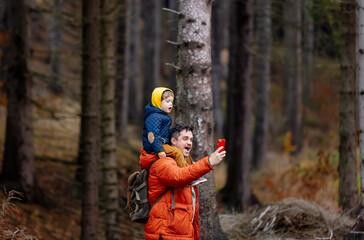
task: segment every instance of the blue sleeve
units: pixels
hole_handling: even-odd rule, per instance
[[[154,137],[154,141],[151,144],[152,147],[155,154],[157,154],[164,151],[162,144],[164,143],[160,135],[160,131],[162,123],[162,119],[155,114],[151,114],[145,121],[145,124],[147,132],[147,136],[151,133],[149,132],[153,133]]]

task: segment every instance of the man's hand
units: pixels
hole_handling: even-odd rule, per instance
[[[223,147],[219,147],[221,148],[218,148],[215,152],[210,155],[209,160],[211,165],[213,166],[219,164],[223,159],[226,155],[226,151],[218,152],[223,149]]]

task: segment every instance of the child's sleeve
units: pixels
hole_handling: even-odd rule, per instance
[[[167,156],[173,158],[176,162],[179,167],[184,167],[186,166],[183,154],[182,154],[181,150],[174,146],[171,146],[167,144],[163,144],[163,147],[165,152]]]
[[[160,135],[161,123],[162,122],[160,118],[155,118],[157,117],[149,116],[145,121],[145,125],[146,127],[148,140],[151,145],[153,150],[155,154],[157,154],[164,151],[162,145],[164,142]]]

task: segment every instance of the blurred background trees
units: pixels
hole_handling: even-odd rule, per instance
[[[172,88],[176,94],[174,120],[191,123],[195,126],[194,160],[209,154],[216,148],[216,138],[226,138],[228,155],[225,163],[215,171],[224,176],[209,175],[207,184],[201,186],[202,237],[206,239],[221,232],[217,215],[226,209],[245,210],[254,204],[267,202],[288,197],[294,191],[286,181],[301,183],[311,192],[299,191],[304,198],[319,198],[317,186],[328,180],[335,189],[334,205],[346,211],[352,210],[359,202],[357,179],[357,108],[355,63],[355,1],[270,0],[254,1],[221,0],[207,1],[194,5],[186,1],[168,0],[139,1],[135,0],[81,1],[59,0],[24,0],[10,1],[0,0],[0,135],[1,185],[11,189],[15,185],[30,203],[48,197],[65,208],[83,207],[82,233],[76,232],[88,240],[99,234],[108,239],[117,239],[130,229],[123,225],[127,216],[122,207],[125,196],[125,177],[137,167],[141,143],[142,113],[154,87],[163,86]],[[267,172],[274,172],[275,162],[282,162],[285,177],[275,179],[262,175]],[[266,198],[259,188],[273,192],[275,198]],[[61,203],[55,196],[60,195],[68,200]],[[104,218],[101,225],[95,220],[102,214]],[[35,194],[39,188],[44,189],[44,195]],[[83,201],[79,199],[78,189],[82,190]],[[73,201],[79,201],[73,207],[66,204]],[[292,165],[291,172],[285,168]],[[220,177],[223,181],[213,182]],[[97,232],[94,228],[104,228]],[[214,233],[207,230],[216,229]]]

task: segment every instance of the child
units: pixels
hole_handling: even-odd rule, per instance
[[[144,115],[143,138],[143,146],[144,150],[148,153],[154,153],[160,158],[166,157],[167,155],[173,158],[176,162],[179,167],[184,167],[186,166],[184,157],[179,149],[170,145],[170,128],[172,121],[171,117],[168,114],[172,111],[173,105],[174,95],[172,90],[167,88],[159,87],[154,89],[151,100],[153,101],[145,107]],[[204,177],[190,183],[190,185],[193,186],[203,182],[207,181]],[[186,160],[191,164],[192,162],[190,158]]]

